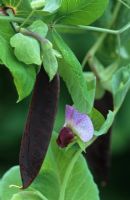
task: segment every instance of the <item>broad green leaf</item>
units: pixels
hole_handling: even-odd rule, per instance
[[[46,25],[43,21],[39,20],[34,21],[28,28],[30,31],[37,33],[43,37],[47,37],[46,36],[48,32],[48,28],[47,23]]]
[[[5,39],[9,40],[10,38],[10,36],[11,38],[14,33],[15,35],[15,33],[10,23],[5,21],[6,20],[0,20],[0,35],[4,37]]]
[[[43,10],[51,13],[55,12],[60,6],[62,1],[63,0],[46,0],[45,2],[45,6]]]
[[[64,200],[85,200],[83,199],[92,200],[99,200],[99,196],[97,187],[94,182],[91,174],[89,170],[86,162],[83,156],[81,155],[80,155],[76,162],[72,171],[69,178],[65,194],[65,196]],[[62,186],[65,174],[68,167],[74,156],[77,151],[78,146],[75,146],[66,150],[62,149],[59,148],[56,143],[56,138],[55,133],[53,133],[53,137],[47,156],[46,161],[43,166],[43,171],[46,169],[54,170],[55,171],[57,175],[59,180],[60,186]],[[47,194],[44,196],[48,197]],[[47,198],[50,200],[52,199]]]
[[[56,56],[54,51],[53,50],[52,44],[47,40],[46,43],[42,44],[42,48],[41,46],[42,52],[42,56],[43,66],[49,77],[50,81],[53,79],[57,72],[58,68],[58,64]]]
[[[13,167],[9,170],[8,170],[2,178],[1,181],[1,192],[0,194],[1,200],[7,200],[11,199],[13,195],[21,191],[19,190],[21,189],[19,189],[15,187],[13,187],[9,188],[10,185],[14,185],[21,186],[22,184],[21,180],[20,179],[20,172],[19,167]]]
[[[49,200],[59,199],[58,198],[60,189],[60,185],[58,177],[54,170],[51,170],[49,167],[47,168],[43,170],[42,169],[40,174],[34,182],[33,181],[32,188],[33,188],[40,192]],[[50,157],[48,158],[53,160],[56,158],[52,157]],[[44,161],[43,166],[44,168],[45,163]],[[51,161],[50,164],[52,164]],[[53,164],[55,164],[54,162]]]
[[[24,199],[29,200],[49,200],[47,198],[43,196],[40,192],[36,191],[22,191],[24,192],[20,192],[16,194],[15,193],[11,199],[12,200],[26,200]]]
[[[112,81],[112,90],[114,101],[114,106],[116,111],[118,111],[121,106],[128,91],[130,87],[130,65],[128,65],[128,66],[120,68],[113,76]]]
[[[36,71],[34,67],[35,66],[28,66],[23,63],[19,62],[14,55],[12,50],[7,41],[1,36],[0,37],[0,49],[2,49],[1,53],[0,54],[0,58],[5,66],[8,68],[12,75],[14,80],[14,82],[18,92],[19,98],[18,100],[20,101],[21,100],[30,94],[33,88],[35,81],[36,75]]]
[[[100,17],[103,13],[108,3],[108,0],[76,0],[78,1],[72,0],[62,0],[62,3],[60,9],[59,7],[58,17],[61,17],[60,23],[64,24],[81,25],[86,25],[90,24]]]
[[[30,193],[31,192],[35,191],[44,197],[43,199],[37,199],[39,200],[51,200],[58,199],[59,190],[59,186],[54,172],[46,170],[47,171],[45,171],[41,173],[40,174],[34,182],[28,189],[24,190],[25,193],[25,191]],[[0,196],[1,200],[12,200],[12,198],[19,197],[19,194],[21,191],[22,190],[14,186],[21,186],[22,184],[20,174],[20,170],[18,166],[14,166],[16,167],[12,167],[9,171],[6,172],[1,181],[1,191]],[[46,197],[46,193],[47,193],[49,198],[44,198]],[[13,186],[9,188],[10,185],[15,185]],[[25,200],[26,198],[22,199],[19,200]],[[32,199],[31,197],[31,200],[36,200],[36,199]],[[43,194],[44,192],[45,194]]]
[[[91,89],[87,84],[83,75],[82,68],[79,62],[74,54],[71,50],[63,40],[58,33],[54,32],[52,34],[54,42],[57,48],[60,52],[62,56],[62,58],[63,59],[59,60],[59,73],[65,82],[73,101],[76,108],[81,112],[88,113],[91,111],[93,104],[93,98],[91,95]]]
[[[49,200],[51,200],[58,199],[63,182],[66,171],[68,167],[76,153],[79,149],[77,146],[73,146],[73,147],[66,150],[61,149],[57,146],[56,141],[56,133],[53,133],[53,137],[42,169],[39,175],[32,185],[26,190],[24,191],[30,191],[28,192],[35,191],[35,190],[39,192],[45,197]],[[65,196],[64,200],[71,200],[69,199],[78,200],[85,200],[83,199],[92,200],[99,200],[99,195],[97,187],[93,180],[92,176],[89,170],[86,162],[83,156],[79,155],[70,174],[65,192]],[[2,199],[0,200],[10,200],[8,199],[15,200],[10,198],[18,196],[21,190],[17,188],[13,187],[9,189],[9,185],[13,184],[16,185],[21,186],[19,167],[14,167],[6,173],[2,179],[2,186],[1,184],[2,191],[1,195]],[[24,199],[19,199],[22,200]]]
[[[111,127],[115,117],[115,112],[109,111],[108,116],[107,114],[107,118],[103,124],[97,132],[96,130],[94,134],[97,136],[101,136],[100,135],[106,134],[110,127]]]
[[[26,64],[35,64],[39,65],[41,64],[40,49],[40,45],[37,40],[34,39],[34,38],[27,36],[26,36],[20,33],[15,34],[12,38],[11,37],[10,43],[13,48],[14,46],[14,51],[15,55],[19,61],[21,61],[25,63]]]

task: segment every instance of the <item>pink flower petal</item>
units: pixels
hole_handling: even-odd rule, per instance
[[[92,139],[94,132],[94,128],[91,120],[89,116],[83,113],[78,112],[76,109],[71,106],[66,106],[66,121],[65,126],[67,126],[71,128],[74,132],[77,136],[78,135],[83,142],[86,142]]]
[[[66,105],[66,109],[65,118],[65,126],[67,124],[72,125],[73,118],[74,108],[73,106]]]

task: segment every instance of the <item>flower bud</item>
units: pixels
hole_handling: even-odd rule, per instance
[[[66,147],[73,141],[74,137],[74,135],[71,129],[67,127],[63,127],[61,130],[57,139],[57,144],[62,148]]]

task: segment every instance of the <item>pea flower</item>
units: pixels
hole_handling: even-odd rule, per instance
[[[62,148],[66,147],[69,144],[73,141],[75,136],[78,136],[81,140],[83,142],[87,142],[91,140],[93,136],[94,132],[94,128],[91,120],[89,116],[86,114],[78,112],[73,106],[66,105],[65,123],[59,134],[57,141],[57,144]]]

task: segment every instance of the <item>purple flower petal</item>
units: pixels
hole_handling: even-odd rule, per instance
[[[83,142],[86,142],[90,140],[93,136],[94,132],[94,128],[91,120],[89,116],[85,114],[79,112],[74,108],[71,106],[66,106],[66,116],[65,125],[66,127],[70,127],[76,135],[78,135]]]
[[[65,124],[69,124],[72,125],[73,117],[74,109],[75,111],[74,107],[67,105],[66,106],[65,120]]]

